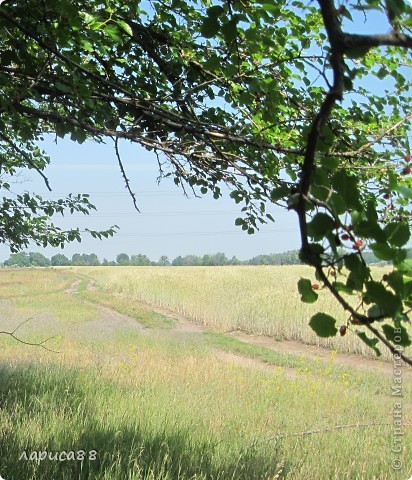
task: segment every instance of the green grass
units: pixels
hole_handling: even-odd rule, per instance
[[[118,330],[115,335],[91,343],[83,338],[92,317],[102,315],[90,303],[89,292],[109,306],[112,298],[81,287],[78,295],[65,295],[63,281],[60,292],[51,293],[57,277],[51,270],[44,270],[42,280],[37,272],[31,278],[31,271],[14,274],[13,281],[25,283],[27,302],[24,307],[24,315],[34,315],[47,306],[47,296],[59,307],[51,306],[50,316],[61,326],[67,322],[76,330],[63,335],[59,342],[59,354],[21,345],[0,335],[0,475],[7,480],[147,480],[250,480],[259,479],[405,480],[412,470],[412,460],[407,450],[412,441],[411,429],[406,426],[411,420],[411,405],[407,402],[408,388],[404,384],[403,416],[404,430],[402,458],[405,466],[400,472],[391,469],[392,415],[394,400],[390,395],[390,379],[349,371],[333,364],[333,352],[329,362],[298,358],[244,342],[220,333],[180,335],[178,330],[164,327],[162,322],[144,330]],[[95,461],[18,460],[25,451],[29,457],[31,451],[66,452],[97,451]],[[263,361],[271,367],[262,369],[231,362],[219,355],[220,350]],[[0,315],[7,311],[18,321],[22,306],[15,300],[0,303]],[[36,335],[45,338],[53,329],[53,322],[38,321]],[[118,309],[125,308],[123,299],[112,303]],[[333,427],[360,424],[364,426],[339,429]],[[40,281],[45,285],[43,295],[37,285]],[[72,307],[75,312],[75,322],[69,318]],[[30,313],[30,298],[34,305]],[[36,295],[30,297],[30,288]]]
[[[135,300],[130,300],[120,296],[110,295],[106,293],[98,291],[92,291],[85,289],[79,292],[83,298],[92,302],[98,304],[111,308],[120,313],[136,319],[143,327],[150,328],[161,328],[166,329],[171,328],[176,324],[172,319],[161,314],[153,311],[144,306],[139,302]]]
[[[348,387],[353,387],[358,390],[362,390],[368,393],[390,395],[391,389],[391,379],[385,376],[371,372],[367,374],[363,373],[359,373],[348,367],[341,366],[334,363],[336,351],[331,351],[328,362],[321,359],[310,359],[302,355],[300,356],[279,352],[267,347],[251,344],[223,334],[214,332],[205,332],[202,334],[205,341],[206,345],[249,358],[258,360],[274,367],[277,371],[282,372],[282,368],[290,369],[294,369],[298,375],[316,377],[320,377],[327,381],[333,380]],[[412,394],[412,386],[408,383],[402,387],[406,398]]]
[[[166,479],[255,479],[273,478],[281,463],[286,465],[280,478],[296,479],[345,478],[373,479],[402,478],[387,468],[390,440],[390,426],[370,427],[304,436],[279,436],[352,423],[387,423],[387,412],[392,399],[371,395],[367,388],[359,391],[333,379],[303,374],[292,380],[278,370],[269,375],[216,360],[208,349],[178,341],[172,345],[164,338],[153,340],[135,338],[128,344],[82,351],[66,350],[64,355],[51,361],[47,353],[37,355],[37,362],[4,360],[0,370],[2,442],[0,448],[3,478],[14,480],[35,479],[138,479],[143,478]],[[80,449],[98,451],[97,461],[88,463],[43,461],[38,465],[32,461],[17,461],[23,451],[67,451]],[[406,446],[411,440],[410,431],[404,438]],[[410,469],[410,460],[405,455],[405,466]],[[138,340],[138,353],[131,350]]]

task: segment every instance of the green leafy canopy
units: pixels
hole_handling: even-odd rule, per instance
[[[313,267],[320,285],[331,292],[347,314],[349,324],[358,324],[365,342],[365,331],[393,350],[393,337],[376,323],[385,320],[385,326],[404,318],[405,344],[410,336],[408,317],[412,297],[404,277],[408,274],[405,248],[410,239],[412,184],[410,161],[410,89],[412,6],[405,1],[372,2],[368,0],[336,3],[332,0],[277,2],[247,1],[165,0],[161,2],[69,0],[55,2],[6,0],[0,4],[0,186],[4,197],[0,206],[0,240],[17,251],[33,240],[40,245],[60,245],[82,238],[77,229],[65,233],[53,224],[52,217],[65,211],[87,213],[93,208],[86,196],[64,199],[58,205],[29,194],[14,198],[9,187],[18,168],[32,169],[42,175],[50,159],[37,146],[46,133],[81,143],[88,139],[111,139],[129,192],[131,188],[117,148],[123,140],[138,144],[157,154],[170,168],[161,170],[160,175],[171,175],[178,186],[187,185],[200,194],[211,192],[216,199],[222,195],[222,186],[229,186],[241,213],[235,223],[252,235],[262,223],[274,220],[265,211],[269,202],[296,212],[301,234],[301,259]],[[395,291],[395,276],[388,281],[373,278],[362,256],[369,247],[377,257],[392,264],[402,291]],[[337,334],[328,316],[313,317],[310,324],[319,335]],[[303,301],[314,302],[318,295],[304,278],[297,285]],[[374,22],[375,35],[364,34],[364,22]],[[349,302],[344,295],[354,292],[363,302]],[[114,227],[104,232],[89,232],[100,238],[114,233]]]

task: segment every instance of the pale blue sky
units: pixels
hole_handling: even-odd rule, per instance
[[[155,156],[136,145],[121,144],[122,157],[132,188],[136,193],[140,214],[134,210],[132,201],[125,188],[115,155],[112,142],[105,145],[89,142],[79,145],[67,140],[58,139],[57,145],[50,139],[44,144],[52,160],[45,173],[49,179],[53,192],[48,192],[42,180],[36,172],[23,172],[18,183],[11,186],[14,192],[25,190],[38,193],[46,198],[58,198],[69,193],[90,193],[90,198],[99,210],[86,217],[77,214],[55,222],[65,227],[74,226],[103,229],[115,224],[121,228],[115,237],[101,241],[85,236],[81,244],[76,242],[67,246],[62,253],[70,257],[75,253],[95,253],[101,258],[114,259],[118,253],[145,254],[155,261],[162,255],[167,255],[171,260],[179,255],[193,254],[200,255],[222,251],[229,257],[236,256],[240,259],[246,259],[264,253],[278,252],[299,248],[299,238],[296,215],[277,208],[269,210],[277,219],[276,223],[265,224],[255,235],[249,236],[233,223],[240,214],[241,207],[226,195],[217,201],[209,195],[199,198],[187,198],[171,179],[163,179],[159,186],[157,182],[158,170]],[[41,251],[49,257],[62,249],[44,249],[35,246],[30,250]],[[0,250],[0,261],[9,257],[8,247],[1,245]]]

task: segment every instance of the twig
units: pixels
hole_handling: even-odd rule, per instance
[[[115,147],[115,151],[121,173],[126,185],[126,189],[127,189],[133,201],[134,207],[136,211],[140,213],[140,211],[137,205],[137,201],[135,193],[131,190],[129,179],[127,178],[126,174],[120,155],[118,147],[118,138],[115,138],[114,141]]]
[[[407,115],[398,122],[374,138],[369,142],[363,145],[355,151],[345,152],[345,155],[350,156],[350,157],[357,156],[365,150],[381,140],[386,136],[395,130],[399,127],[404,123],[412,119],[412,113]]]
[[[28,341],[23,340],[14,334],[17,332],[18,328],[19,329],[25,324],[29,321],[33,319],[32,318],[28,318],[19,324],[14,330],[10,332],[6,331],[0,331],[0,334],[7,335],[11,337],[15,340],[25,345],[33,346],[37,346],[42,348],[50,352],[56,353],[60,353],[60,352],[49,348],[45,346],[46,342],[56,337],[57,336],[53,336],[46,339],[38,343],[26,342]]]

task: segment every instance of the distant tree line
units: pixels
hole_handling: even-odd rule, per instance
[[[248,260],[240,260],[235,257],[229,258],[224,253],[220,252],[213,254],[206,254],[202,256],[192,255],[179,256],[171,261],[166,255],[162,255],[157,262],[150,260],[145,254],[130,255],[123,253],[118,254],[115,261],[109,261],[104,258],[102,262],[95,253],[87,254],[74,254],[71,259],[61,253],[56,254],[49,259],[39,252],[25,252],[13,253],[3,264],[4,267],[38,267],[61,266],[217,266],[240,265],[296,265],[301,263],[298,250],[286,251],[288,252],[258,255]],[[363,256],[366,262],[370,264],[377,263],[382,263],[370,252],[363,252]],[[408,249],[408,258],[412,258],[412,249]]]

